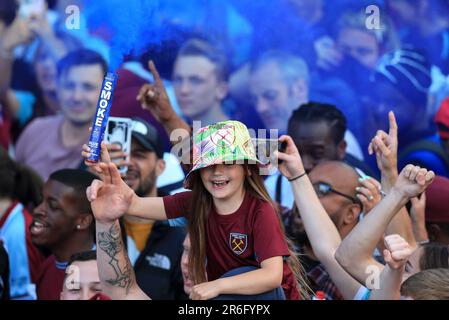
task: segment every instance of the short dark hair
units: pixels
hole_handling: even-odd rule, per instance
[[[59,77],[66,73],[72,68],[76,66],[90,65],[94,65],[98,64],[101,66],[103,73],[106,73],[108,67],[106,62],[100,54],[95,51],[88,49],[79,49],[70,52],[63,57],[57,64],[57,72]]]
[[[431,242],[423,246],[423,253],[420,259],[420,269],[423,270],[438,268],[449,268],[449,246],[447,245],[435,242]]]
[[[68,263],[67,267],[74,263],[74,262],[79,261],[83,262],[92,260],[96,260],[97,258],[96,250],[88,250],[90,251],[86,251],[73,254],[70,258]]]
[[[299,126],[303,123],[307,123],[323,121],[327,122],[332,131],[333,138],[336,145],[341,142],[344,138],[345,133],[347,129],[347,123],[346,118],[342,112],[334,105],[315,102],[310,102],[300,106],[299,108],[295,110],[289,119],[288,126],[288,133],[290,134]]]
[[[68,263],[66,267],[66,270],[65,277],[69,276],[68,275],[67,271],[70,266],[75,262],[78,261],[82,262],[94,260],[95,262],[97,258],[96,250],[88,250],[90,251],[86,251],[73,254],[70,258]],[[64,287],[65,285],[65,279],[64,281]]]
[[[3,0],[1,1],[0,2],[0,21],[4,22],[6,26],[8,26],[15,20],[18,8],[18,4],[17,4],[16,0]]]
[[[77,202],[79,209],[83,212],[93,214],[91,207],[86,195],[86,190],[91,184],[94,179],[98,179],[98,177],[92,173],[88,171],[79,169],[62,169],[52,173],[49,177],[49,180],[57,181],[65,185],[74,189],[73,194],[77,198]]]
[[[218,80],[223,81],[227,81],[229,76],[229,68],[227,59],[226,55],[223,50],[220,49],[218,45],[212,43],[206,40],[198,38],[192,38],[184,43],[178,51],[177,58],[181,57],[190,56],[199,56],[207,58],[211,62],[215,65],[215,72]]]
[[[42,199],[43,182],[40,176],[32,169],[24,165],[18,163],[11,159],[7,151],[0,146],[0,197],[18,200],[26,207],[33,207],[38,206]]]

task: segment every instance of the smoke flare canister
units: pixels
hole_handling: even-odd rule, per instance
[[[92,125],[92,129],[89,140],[88,145],[90,149],[90,156],[86,160],[89,162],[98,162],[100,158],[101,150],[101,143],[103,139],[104,134],[107,123],[110,110],[112,104],[113,92],[114,92],[117,80],[117,76],[113,73],[108,72],[104,79],[100,93],[95,114]]]

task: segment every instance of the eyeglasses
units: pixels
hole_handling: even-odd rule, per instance
[[[362,208],[364,207],[363,206],[360,200],[356,198],[340,192],[334,189],[328,184],[323,182],[321,182],[313,184],[315,191],[319,198],[329,195],[330,193],[334,193],[344,197],[349,200],[353,203],[358,205]]]

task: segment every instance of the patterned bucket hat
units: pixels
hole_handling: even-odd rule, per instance
[[[202,168],[218,164],[238,162],[245,162],[262,165],[262,164],[257,158],[256,151],[248,130],[244,124],[238,121],[229,120],[214,124],[201,128],[194,134],[193,141],[193,164],[192,168],[184,180],[184,187],[189,190],[191,187],[190,179],[191,173]]]

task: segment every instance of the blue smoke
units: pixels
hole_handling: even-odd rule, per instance
[[[181,32],[203,36],[216,43],[220,43],[227,52],[230,58],[232,66],[238,66],[263,51],[274,48],[291,51],[302,56],[310,63],[315,58],[311,45],[313,38],[318,36],[315,29],[308,29],[296,14],[289,0],[218,0],[95,0],[86,2],[84,12],[87,18],[89,30],[107,30],[111,37],[109,43],[111,51],[110,56],[110,68],[112,72],[119,67],[125,57],[130,54],[137,56],[150,48],[156,48],[165,42],[170,41],[179,44],[187,38],[180,35]],[[336,14],[331,14],[330,18],[337,16],[341,8],[347,8],[348,2],[362,9],[366,1],[356,0],[343,0],[344,5],[326,2],[325,8]]]
[[[110,68],[112,72],[119,67],[125,56],[130,54],[138,55],[151,47],[156,47],[165,41],[180,42],[186,40],[178,34],[182,31],[203,36],[215,42],[221,43],[228,51],[235,64],[240,64],[249,57],[251,44],[257,47],[264,43],[273,42],[273,36],[278,34],[285,37],[289,34],[281,25],[274,22],[281,21],[284,14],[283,6],[284,0],[279,1],[274,7],[272,1],[264,0],[253,1],[215,0],[112,0],[86,1],[84,13],[90,30],[106,30],[112,36],[109,41],[110,49]]]
[[[130,1],[114,0],[98,0],[96,1],[89,1],[86,3],[85,12],[89,29],[94,30],[100,29],[105,30],[110,34],[111,38],[109,42],[110,48],[110,71],[115,71],[120,65],[124,57],[132,52],[138,52],[143,49],[146,44],[141,41],[146,38],[143,37],[144,26],[142,23],[146,17],[144,10],[143,1],[137,0]]]
[[[183,28],[193,30],[207,28],[216,30],[224,26],[212,17],[217,15],[217,9],[221,6],[211,5],[219,1],[189,0],[131,0],[127,1],[119,0],[97,0],[86,3],[85,10],[89,30],[106,30],[111,36],[109,41],[110,49],[110,70],[113,71],[119,67],[125,56],[130,54],[139,55],[150,47],[159,46],[163,41],[172,40],[180,40],[176,32]]]

